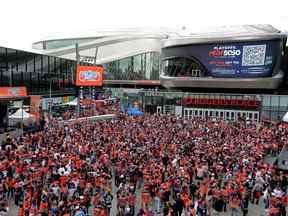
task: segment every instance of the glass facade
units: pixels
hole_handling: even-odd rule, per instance
[[[145,53],[118,60],[108,63],[103,64],[105,71],[105,80],[159,80],[160,58],[160,53],[154,52]]]
[[[62,58],[33,53],[2,47],[0,47],[0,86],[27,86],[28,94],[33,95],[44,95],[48,96],[50,93],[50,85],[52,95],[63,94],[75,94],[74,80],[76,68],[76,61],[68,60]],[[153,52],[149,53],[144,53],[104,64],[105,72],[104,76],[106,80],[159,80],[160,53]],[[83,63],[83,65],[89,65],[89,63]]]
[[[262,119],[264,120],[281,121],[286,112],[288,112],[288,95],[260,95],[247,94],[249,95],[241,94],[232,94],[200,93],[185,92],[161,91],[151,91],[143,90],[141,94],[143,96],[141,100],[146,105],[155,107],[155,111],[157,106],[163,107],[169,105],[178,106],[180,105],[186,107],[181,103],[182,99],[188,97],[192,97],[196,99],[213,99],[236,100],[253,100],[260,101],[261,105],[256,109],[244,109],[250,111],[259,111]],[[220,109],[220,107],[213,105],[209,106],[204,107],[206,108],[213,109]],[[234,109],[233,107],[228,109],[231,110],[236,109],[241,111],[243,108],[239,107]]]
[[[263,95],[262,106],[262,116],[265,118],[275,120],[281,120],[282,118],[288,110],[288,96],[286,95]]]
[[[163,61],[163,69],[164,75],[170,76],[173,77],[202,77],[204,76],[204,72],[205,70],[196,62],[192,59],[188,58],[178,57],[177,58],[173,58],[167,59]]]
[[[75,61],[68,60],[56,57],[49,56],[27,52],[3,47],[0,47],[0,86],[27,86],[28,94],[43,95],[48,95],[50,91],[50,85],[52,94],[59,93],[70,93],[74,92],[74,86],[73,82],[74,78],[76,64]]]

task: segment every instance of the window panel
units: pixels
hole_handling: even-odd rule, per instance
[[[287,107],[288,105],[288,96],[280,96],[280,106],[285,107]]]
[[[271,106],[275,106],[273,107],[278,106],[279,106],[279,96],[271,96]]]
[[[270,102],[271,96],[269,95],[264,95],[263,97],[263,101],[262,105],[265,106],[271,106]]]
[[[0,69],[3,68],[1,69],[6,69],[7,67],[7,59],[6,52],[6,48],[0,47]]]
[[[159,69],[160,63],[159,65],[160,61],[160,54],[156,52],[154,52],[153,55],[152,60],[153,58],[152,70],[152,74],[151,79],[154,80],[158,80],[159,78],[159,73],[160,67]]]
[[[145,79],[150,79],[151,75],[151,65],[152,67],[151,62],[151,57],[150,53],[146,53],[145,61],[146,61],[145,75]]]
[[[120,77],[121,75],[121,80],[126,80],[129,76],[129,58],[126,58],[119,61],[119,73],[121,74]]]
[[[165,61],[164,60],[163,66],[164,74],[168,75],[169,76],[176,77],[180,76],[181,77],[202,77],[204,74],[204,69],[196,62],[193,59],[178,57],[176,58],[169,59]],[[156,59],[158,58],[153,58]]]

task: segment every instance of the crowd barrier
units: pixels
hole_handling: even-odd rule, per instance
[[[11,137],[15,138],[20,136],[24,133],[22,129],[17,129],[7,132],[0,133],[0,144],[2,143],[6,136],[7,135],[11,136]]]

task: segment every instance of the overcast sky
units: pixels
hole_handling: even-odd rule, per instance
[[[165,27],[179,29],[184,26],[189,29],[196,32],[200,29],[205,29],[216,26],[250,24],[271,24],[275,27],[284,31],[288,31],[288,0],[198,0],[128,0],[21,0],[2,0],[0,4],[0,22],[1,26],[0,35],[0,46],[9,46],[14,48],[25,49],[31,48],[32,43],[48,37],[78,32],[93,32],[92,30],[112,28],[151,27]]]

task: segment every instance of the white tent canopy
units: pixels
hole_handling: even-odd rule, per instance
[[[287,122],[288,124],[288,112],[285,112],[287,113],[283,116],[282,120],[283,122]]]
[[[11,119],[21,119],[25,120],[31,118],[35,117],[33,116],[35,115],[30,114],[21,108],[19,109],[13,114],[8,117]]]

